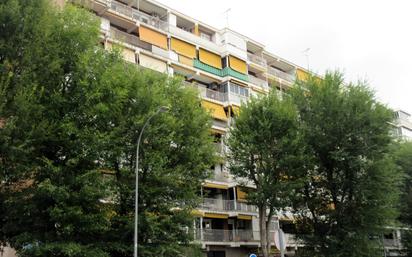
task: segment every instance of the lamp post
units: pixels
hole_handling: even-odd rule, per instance
[[[134,237],[134,257],[138,257],[138,184],[139,180],[138,179],[139,159],[139,149],[140,143],[144,130],[147,126],[152,118],[160,113],[168,112],[169,108],[164,106],[161,106],[155,113],[150,116],[144,124],[141,130],[137,141],[136,152],[136,157],[135,178],[135,216]]]

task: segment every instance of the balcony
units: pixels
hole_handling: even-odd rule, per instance
[[[225,67],[222,71],[222,75],[223,77],[227,76],[231,76],[240,80],[242,80],[248,82],[249,78],[248,79],[248,75],[241,73],[238,72],[234,70],[229,67]]]
[[[201,60],[194,59],[193,67],[194,65],[194,67],[210,73],[214,75],[222,77],[222,70],[211,66],[200,61]]]
[[[192,83],[185,81],[184,84],[188,86],[192,87],[198,90],[199,92],[200,97],[204,99],[208,99],[217,101],[222,102],[226,102],[228,98],[228,94],[214,90],[209,89],[204,86],[194,83]]]
[[[260,232],[256,230],[248,229],[236,229],[232,230],[214,229],[206,229],[200,230],[198,227],[195,231],[195,239],[199,241],[208,242],[214,242],[229,243],[233,242],[240,243],[253,243],[260,244]],[[305,244],[301,240],[297,240],[295,234],[285,233],[286,245],[289,247],[303,246]],[[272,246],[274,244],[274,231],[269,231],[269,238]]]
[[[201,37],[196,35],[189,31],[187,31],[183,29],[176,26],[170,25],[168,30],[171,34],[181,38],[185,41],[190,42],[193,44],[198,45],[203,48],[206,49],[219,53],[223,52],[222,47],[218,45],[214,42],[204,37]]]
[[[292,75],[284,72],[272,67],[268,66],[268,70],[267,68],[268,73],[272,75],[285,80],[293,83],[295,79],[296,78]]]
[[[213,199],[210,198],[204,198],[203,201],[200,206],[200,209],[204,210],[219,211],[233,211],[234,209],[234,200]]]
[[[266,90],[268,89],[268,83],[267,81],[256,77],[251,75],[249,75],[249,82]]]
[[[233,93],[230,93],[228,99],[229,102],[232,103],[239,105],[241,105],[246,102],[247,102],[249,98],[248,97]]]
[[[112,28],[114,27],[110,28],[110,36],[111,38],[116,40],[122,42],[141,48],[151,52],[152,50],[152,45],[148,43],[141,41],[138,37],[133,35],[114,28]]]
[[[266,60],[263,57],[249,53],[247,53],[247,57],[248,61],[250,61],[251,62],[259,65],[266,68],[267,62],[266,64]]]
[[[196,239],[208,242],[258,242],[258,239],[256,239],[256,235],[259,233],[254,233],[254,231],[245,229],[246,230],[233,230],[213,229],[203,229],[202,231],[198,230],[196,232]]]
[[[134,21],[138,21],[140,22],[156,28],[167,32],[168,30],[168,22],[164,21],[157,17],[152,16],[133,8],[129,6],[116,1],[111,1],[110,5],[110,9],[130,18]]]
[[[199,86],[198,88],[200,92],[201,97],[204,98],[213,100],[221,102],[223,102],[227,101],[228,96],[227,93],[225,93],[213,90],[203,87]]]
[[[246,203],[233,200],[214,199],[210,198],[204,198],[199,208],[203,210],[215,211],[232,212],[242,212],[253,213],[257,213],[257,207]]]

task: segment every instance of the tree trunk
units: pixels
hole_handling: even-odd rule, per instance
[[[263,257],[269,257],[268,246],[267,235],[266,216],[266,207],[264,204],[263,206],[259,206],[259,220],[260,236],[260,240]]]
[[[272,216],[272,212],[270,212],[267,218],[266,225],[267,241],[267,247],[268,255],[269,255],[271,247],[270,229],[270,228]]]

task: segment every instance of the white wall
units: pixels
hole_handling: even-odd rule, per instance
[[[225,31],[221,34],[220,38],[220,42],[219,43],[223,44],[225,46],[225,50],[241,58],[246,60],[247,58],[247,42],[243,38],[236,34],[230,31]]]

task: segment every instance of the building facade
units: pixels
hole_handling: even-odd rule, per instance
[[[197,88],[202,99],[202,106],[211,112],[214,119],[212,128],[217,154],[224,156],[225,148],[223,141],[227,131],[240,106],[252,96],[266,93],[270,90],[277,90],[279,94],[291,87],[296,77],[304,78],[307,74],[305,70],[267,51],[262,44],[227,28],[219,30],[154,1],[142,0],[138,1],[96,0],[76,1],[88,8],[101,18],[102,45],[109,50],[116,44],[121,46],[121,52],[125,60],[137,65],[171,75],[179,75],[185,78],[187,86]],[[259,241],[258,213],[256,207],[248,204],[245,200],[246,194],[228,172],[224,159],[212,168],[213,176],[204,182],[201,191],[203,202],[195,214],[195,239],[201,244],[207,257],[216,257],[247,256],[258,251]],[[291,234],[287,233],[288,252],[292,254],[297,245]],[[278,218],[287,225],[293,218],[290,213],[282,213]],[[278,224],[275,220],[272,233]]]
[[[247,204],[245,191],[231,175],[224,160],[225,146],[223,142],[229,127],[239,110],[240,106],[252,96],[268,93],[271,90],[276,90],[280,95],[291,87],[295,79],[304,79],[309,75],[306,70],[266,50],[264,45],[241,34],[227,28],[217,29],[152,0],[72,0],[77,4],[84,6],[101,18],[101,42],[105,49],[110,50],[116,45],[121,45],[121,53],[124,59],[133,64],[167,74],[171,76],[178,75],[184,77],[186,85],[197,89],[202,100],[202,106],[211,112],[213,119],[212,133],[215,139],[216,153],[222,156],[222,162],[212,167],[213,176],[204,182],[201,189],[202,203],[194,213],[196,219],[194,224],[196,241],[200,243],[207,257],[245,257],[257,252],[260,244],[257,207]],[[271,234],[279,225],[286,232],[287,256],[293,256],[296,249],[301,245],[293,237],[293,215],[286,211],[278,214],[273,224]],[[400,127],[402,134],[405,122],[400,122]]]
[[[394,130],[394,134],[399,137],[405,140],[412,140],[412,119],[411,114],[410,114],[405,111],[401,110],[398,110],[394,112],[394,124],[393,122]]]

